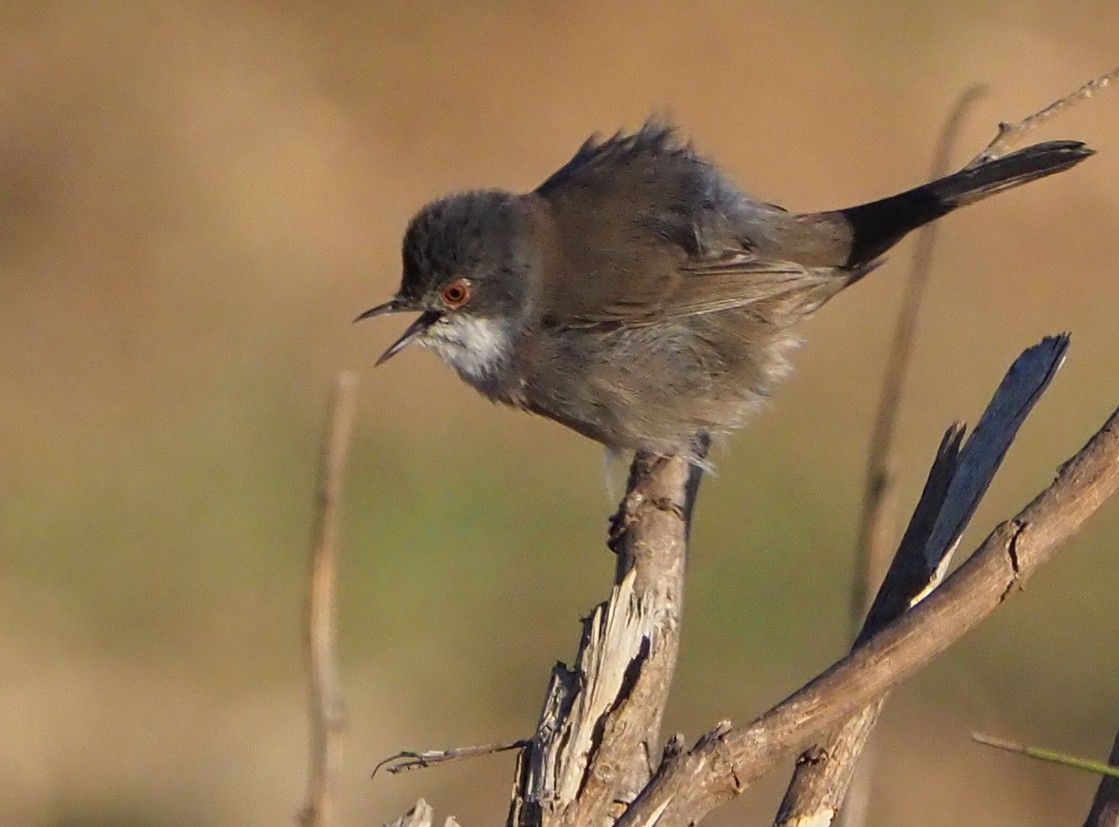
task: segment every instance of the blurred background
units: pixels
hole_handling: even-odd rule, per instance
[[[637,126],[648,113],[667,113],[752,194],[801,210],[837,207],[882,196],[923,181],[942,120],[963,88],[980,80],[990,89],[969,120],[957,158],[961,164],[988,142],[998,121],[1018,119],[1119,63],[1113,0],[941,2],[463,3],[5,2],[0,10],[0,630],[0,822],[16,826],[291,824],[304,798],[306,739],[300,624],[317,452],[330,381],[341,367],[360,372],[360,405],[347,493],[340,607],[342,669],[350,712],[341,807],[345,824],[381,824],[421,796],[471,826],[503,819],[513,770],[509,755],[369,782],[372,765],[392,752],[488,742],[530,734],[553,662],[574,656],[581,616],[605,595],[614,564],[602,541],[613,500],[604,490],[599,447],[554,424],[490,406],[427,352],[410,351],[374,372],[372,361],[399,332],[403,318],[351,326],[353,316],[395,291],[401,231],[424,201],[462,187],[533,188],[592,132]],[[755,424],[719,450],[697,509],[680,667],[666,725],[692,739],[723,717],[743,724],[842,655],[849,639],[847,605],[869,427],[911,248],[907,243],[887,265],[809,322],[795,373]],[[983,203],[944,221],[899,430],[900,502],[912,505],[942,430],[957,417],[974,422],[1014,355],[1048,332],[1073,331],[1069,360],[1025,427],[963,544],[965,552],[1037,492],[1119,403],[1115,290],[1119,215],[1119,92],[1105,93],[1030,137],[1087,139],[1101,154],[1074,171]],[[1079,824],[1097,779],[974,746],[972,729],[1103,758],[1118,725],[1119,503],[1112,503],[1015,600],[894,696],[879,729],[872,824]],[[788,777],[781,773],[709,818],[708,824],[768,823]]]

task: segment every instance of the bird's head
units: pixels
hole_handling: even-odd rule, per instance
[[[529,313],[538,263],[532,242],[534,213],[523,197],[502,191],[488,190],[456,194],[428,204],[411,220],[402,244],[403,273],[400,287],[393,299],[359,314],[358,320],[395,312],[416,312],[420,314],[378,359],[378,366],[413,342],[432,348],[468,381],[475,385],[492,382],[509,360],[519,326]]]

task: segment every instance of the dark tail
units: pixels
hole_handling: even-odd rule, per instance
[[[1027,147],[998,159],[973,167],[890,197],[839,211],[850,223],[853,241],[846,267],[856,267],[870,262],[895,244],[909,232],[954,210],[1002,191],[1070,168],[1095,152],[1079,141],[1051,141]]]

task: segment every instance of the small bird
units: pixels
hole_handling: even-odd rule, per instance
[[[743,426],[789,369],[788,357],[798,341],[795,324],[882,263],[881,255],[912,230],[982,198],[1074,166],[1094,152],[1078,140],[1040,143],[892,196],[845,209],[797,214],[745,194],[712,162],[699,154],[666,123],[651,120],[635,132],[587,140],[570,160],[528,194],[484,189],[450,195],[426,205],[411,221],[403,240],[403,279],[395,297],[360,314],[357,320],[409,310],[420,314],[377,361],[378,366],[413,342],[433,349],[461,378],[488,398],[553,419],[615,451],[631,449],[662,455],[682,454],[697,462],[696,435],[727,433]]]

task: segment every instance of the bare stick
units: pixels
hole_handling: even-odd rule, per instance
[[[389,773],[394,775],[413,770],[424,769],[437,765],[460,760],[482,757],[527,746],[529,742],[524,739],[484,745],[418,752],[414,751],[401,751],[380,761],[374,768],[370,777],[373,778],[383,767]]]
[[[973,628],[1019,588],[1119,487],[1119,413],[1118,409],[1078,454],[1062,465],[1055,481],[1012,519],[997,526],[975,553],[928,597],[802,689],[746,727],[734,729],[723,723],[704,736],[689,750],[668,756],[647,788],[617,822],[622,827],[654,824],[663,827],[694,824],[718,805],[737,796],[784,757],[811,744],[824,733],[929,662]]]
[[[626,494],[613,521],[611,545],[617,555],[615,582],[610,599],[596,608],[586,621],[575,667],[556,666],[535,736],[519,757],[514,794],[508,821],[509,825],[571,825],[575,827],[612,822],[648,782],[655,762],[656,743],[677,654],[688,527],[702,469],[680,457],[657,457],[639,453],[633,461]],[[706,438],[702,439],[699,453],[706,452]]]
[[[1104,775],[1098,787],[1089,813],[1083,827],[1119,827],[1119,779],[1111,775]],[[1113,766],[1119,766],[1119,734],[1117,734],[1108,759],[1109,764]]]
[[[306,613],[306,658],[308,674],[311,740],[310,751],[310,774],[307,801],[299,819],[304,827],[331,827],[334,821],[334,788],[341,757],[344,706],[335,653],[336,622],[335,591],[339,533],[338,526],[345,470],[356,403],[356,375],[347,371],[339,374],[335,381],[321,458],[315,526],[311,552]]]
[[[1108,88],[1119,76],[1119,66],[1109,72],[1087,82],[1073,92],[1051,103],[1042,109],[1017,122],[1003,122],[999,124],[998,131],[988,146],[967,164],[967,168],[973,168],[1005,155],[1022,142],[1025,135],[1075,105],[1092,97],[1096,91]]]

